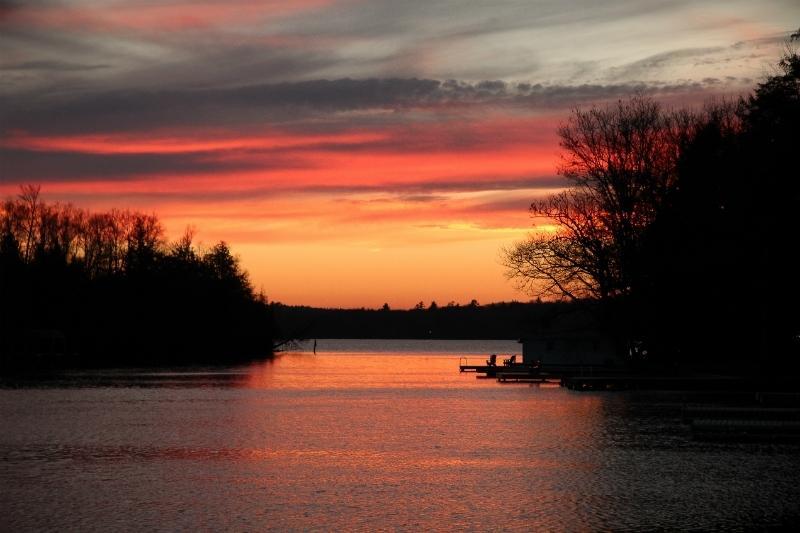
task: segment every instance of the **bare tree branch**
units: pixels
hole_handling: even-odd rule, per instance
[[[657,102],[640,95],[605,108],[578,109],[558,131],[563,151],[558,171],[572,183],[570,188],[558,194],[534,201],[530,209],[532,216],[551,220],[560,229],[553,235],[538,234],[502,252],[507,277],[516,281],[519,288],[534,295],[572,299],[581,297],[604,298],[628,293],[631,289],[636,258],[645,232],[655,219],[677,179],[677,167],[682,148],[695,134],[700,118],[688,111],[666,112]]]

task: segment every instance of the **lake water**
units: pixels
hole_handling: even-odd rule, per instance
[[[517,343],[500,341],[319,341],[316,353],[286,353],[272,361],[241,367],[169,371],[149,370],[78,373],[42,384],[7,383],[0,391],[0,530],[7,530],[375,530],[631,530],[654,529],[741,530],[791,524],[800,518],[800,448],[790,445],[696,443],[680,420],[680,405],[688,399],[678,394],[579,393],[551,385],[503,384],[458,372],[459,355],[479,360],[488,353],[509,354],[519,350]]]

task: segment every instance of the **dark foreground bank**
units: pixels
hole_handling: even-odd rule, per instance
[[[1,204],[0,217],[0,361],[4,370],[14,369],[80,366],[169,365],[208,362],[223,363],[272,354],[273,339],[272,311],[265,298],[255,293],[246,273],[224,241],[206,250],[197,250],[189,233],[176,243],[166,242],[161,225],[155,216],[125,211],[93,213],[68,205],[43,203],[38,188],[24,187],[20,195]]]

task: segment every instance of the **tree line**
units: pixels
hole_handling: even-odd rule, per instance
[[[39,187],[23,186],[19,195],[0,203],[0,354],[6,367],[34,365],[59,359],[78,365],[115,365],[219,362],[271,354],[273,333],[272,312],[264,296],[255,293],[246,272],[224,241],[203,250],[195,246],[191,229],[175,242],[166,241],[163,226],[155,215],[126,210],[91,212],[68,204],[48,203],[42,200]]]
[[[799,223],[796,214],[800,199],[797,151],[800,146],[800,57],[790,41],[776,71],[746,96],[733,101],[711,102],[700,110],[668,109],[642,94],[609,106],[576,110],[559,131],[562,156],[559,171],[569,185],[560,193],[534,201],[529,209],[534,219],[557,223],[557,232],[534,231],[528,239],[502,251],[506,272],[524,291],[546,298],[579,302],[600,302],[600,321],[621,346],[645,346],[652,363],[743,368],[800,366],[800,285],[795,278]],[[800,40],[800,31],[790,39]]]
[[[427,307],[421,302],[410,309],[390,309],[388,305],[378,309],[331,309],[275,304],[273,308],[275,321],[290,337],[306,339],[315,338],[425,339],[519,339],[529,324],[549,319],[552,315],[564,312],[569,305],[559,302],[537,303],[505,302],[480,305],[474,300],[470,304],[460,305],[455,303],[439,306],[432,302]]]

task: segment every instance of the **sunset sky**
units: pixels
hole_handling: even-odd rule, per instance
[[[281,303],[350,307],[409,307],[418,302],[526,300],[503,276],[498,250],[524,237],[532,225],[526,208],[532,199],[564,186],[555,172],[559,151],[555,129],[574,107],[614,100],[644,90],[670,105],[697,104],[710,98],[741,94],[770,72],[788,35],[800,26],[800,3],[796,0],[613,0],[538,0],[478,1],[456,0],[153,0],[0,1],[0,197],[16,194],[19,184],[41,184],[44,198],[93,209],[130,208],[158,214],[172,239],[192,224],[198,240],[208,245],[224,238],[240,256],[256,287]]]

